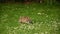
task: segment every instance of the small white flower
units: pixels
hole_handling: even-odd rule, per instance
[[[34,26],[28,26],[28,29],[32,29],[30,30],[34,29]]]
[[[39,15],[41,15],[41,13],[36,13]]]
[[[55,25],[56,28],[59,26]]]
[[[46,26],[51,26],[49,24]]]
[[[16,29],[18,29],[18,27],[13,28]]]
[[[45,16],[48,17],[48,15]]]
[[[41,23],[43,23],[42,21]]]
[[[39,27],[41,26],[40,24]]]
[[[48,34],[48,32],[45,32],[45,34]]]
[[[45,33],[40,33],[43,34]]]

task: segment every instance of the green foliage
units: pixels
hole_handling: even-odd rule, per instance
[[[5,4],[1,4],[0,7],[1,5],[0,12],[0,34],[60,34],[60,18],[59,20],[60,16],[60,7],[59,9],[60,5],[59,7],[54,5],[51,6],[47,5],[43,5],[42,3],[42,5],[34,3],[30,4],[26,5],[28,4],[7,4],[9,5]],[[28,16],[32,19],[33,23],[34,24],[23,24],[18,22],[18,20],[20,16]]]

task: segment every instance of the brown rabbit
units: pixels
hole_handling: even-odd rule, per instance
[[[22,23],[31,23],[32,22],[30,18],[26,16],[23,16],[19,18],[19,22]]]

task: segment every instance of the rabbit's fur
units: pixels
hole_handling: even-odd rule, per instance
[[[23,16],[19,18],[19,22],[22,23],[31,23],[32,21],[29,17],[25,16]]]

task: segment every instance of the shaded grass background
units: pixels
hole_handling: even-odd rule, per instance
[[[32,4],[0,4],[0,34],[60,34],[60,5],[43,5],[42,3],[42,5],[34,3]],[[28,16],[32,19],[33,23],[34,24],[22,24],[18,22],[18,20],[20,16]]]

